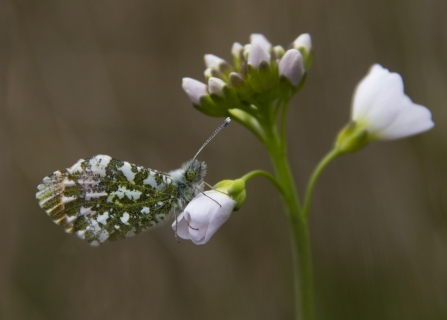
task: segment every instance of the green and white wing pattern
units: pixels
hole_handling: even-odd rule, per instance
[[[74,233],[79,237],[88,241],[91,245],[96,246],[108,240],[116,240],[128,238],[160,223],[166,218],[175,204],[178,190],[170,177],[155,170],[148,169],[125,162],[117,160],[105,155],[97,155],[88,159],[82,159],[68,169],[57,171],[43,179],[43,183],[38,186],[36,196],[40,205],[47,213],[55,223],[61,226],[69,233]]]

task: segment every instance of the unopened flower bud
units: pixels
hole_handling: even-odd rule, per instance
[[[237,179],[235,180],[224,180],[216,184],[213,188],[215,190],[229,195],[231,199],[235,200],[236,204],[233,211],[238,211],[246,199],[245,181],[241,179]]]
[[[205,78],[208,82],[209,78],[213,77],[218,78],[224,81],[228,81],[228,80],[227,76],[218,70],[210,68],[207,68],[204,72],[204,74]]]
[[[238,73],[234,72],[232,72],[231,74],[230,72],[229,81],[230,85],[237,88],[242,87],[244,86],[245,82],[245,81],[242,75]]]
[[[293,42],[292,46],[301,52],[303,59],[305,70],[309,70],[310,67],[312,62],[313,55],[313,51],[311,37],[308,33],[304,33],[306,34],[302,34]]]
[[[232,51],[231,49],[233,60],[234,68],[237,72],[238,71],[241,64],[241,59],[245,59],[244,58],[243,54],[244,48],[240,43],[236,42],[235,42],[232,47]]]
[[[278,45],[278,46],[273,47],[272,53],[274,61],[275,60],[280,60],[284,56],[285,52],[284,48],[282,46]]]
[[[288,79],[292,85],[296,88],[298,87],[305,72],[301,53],[295,49],[289,49],[285,54],[281,60],[278,67],[279,69],[279,73],[280,77],[284,77]]]
[[[172,227],[177,233],[180,238],[187,240],[191,240],[194,244],[199,245],[206,244],[222,225],[227,221],[238,203],[226,194],[215,190],[210,190],[203,193],[194,198],[186,207],[184,210],[173,223]]]
[[[204,59],[207,68],[210,68],[218,70],[227,75],[230,71],[231,73],[232,68],[228,62],[227,62],[223,59],[215,55],[211,54],[205,54]]]
[[[226,83],[220,79],[214,77],[210,77],[208,81],[208,89],[211,95],[216,95],[222,98],[225,98],[225,94],[224,94],[223,90],[226,85]]]
[[[253,68],[258,69],[262,61],[267,61],[265,62],[270,63],[270,54],[262,47],[256,43],[252,43],[250,51],[248,57],[248,64],[252,66]]]
[[[183,78],[182,83],[182,87],[189,97],[191,101],[194,105],[200,105],[200,98],[203,96],[208,96],[208,93],[206,89],[206,85],[203,83],[194,79],[190,78]]]
[[[298,50],[303,49],[309,52],[312,50],[312,44],[310,35],[307,33],[303,34],[301,34],[293,43],[293,47]]]
[[[248,60],[248,57],[250,53],[251,49],[251,44],[246,44],[245,46],[244,44],[243,56],[245,60]]]
[[[251,44],[257,43],[260,47],[262,47],[268,54],[272,46],[271,44],[264,35],[260,34],[251,34],[250,36],[250,40]]]

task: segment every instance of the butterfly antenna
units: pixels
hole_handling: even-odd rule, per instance
[[[196,154],[193,159],[194,160],[195,160],[197,156],[208,143],[216,136],[219,132],[220,131],[228,125],[231,121],[230,117],[229,117],[225,119],[225,120],[215,131],[207,140],[202,146]]]

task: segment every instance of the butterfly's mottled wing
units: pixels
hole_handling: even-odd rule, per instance
[[[43,179],[43,183],[38,186],[37,198],[41,207],[45,210],[55,223],[61,226],[69,233],[74,233],[81,238],[86,240],[92,245],[98,245],[107,240],[116,240],[130,237],[156,225],[164,220],[171,210],[177,195],[177,189],[170,178],[165,174],[111,158],[105,155],[98,155],[88,159],[82,159],[70,168],[56,172]]]

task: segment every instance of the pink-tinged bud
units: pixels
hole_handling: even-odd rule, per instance
[[[262,61],[266,61],[269,65],[270,63],[270,54],[262,47],[258,44],[254,42],[251,46],[248,56],[248,64],[255,68],[255,69],[259,69],[259,65],[260,65]]]
[[[182,87],[186,93],[189,97],[191,101],[194,105],[200,105],[200,97],[208,95],[207,88],[205,84],[201,82],[191,78],[183,78],[182,83]]]
[[[250,36],[250,40],[251,44],[253,44],[255,43],[262,47],[266,52],[269,52],[272,46],[271,44],[264,35],[260,34],[251,34]]]
[[[207,68],[213,68],[218,69],[220,64],[223,63],[227,63],[223,59],[215,55],[211,54],[205,54],[204,56],[204,60]]]
[[[298,87],[305,72],[302,56],[298,50],[294,49],[289,49],[285,54],[280,61],[278,66],[279,70],[279,75],[287,78],[294,87]]]
[[[210,94],[215,94],[223,98],[225,98],[225,93],[224,95],[223,89],[226,85],[226,83],[220,79],[219,78],[211,77],[208,81],[208,89]]]
[[[204,60],[207,68],[218,70],[226,74],[227,74],[232,71],[232,68],[230,64],[223,59],[215,55],[211,54],[207,54],[204,56]]]
[[[221,192],[210,190],[212,191],[207,191],[193,199],[186,207],[184,211],[180,215],[172,225],[172,228],[177,231],[179,237],[186,240],[191,240],[194,244],[199,245],[206,244],[222,225],[227,221],[237,204],[237,202],[227,195]]]

